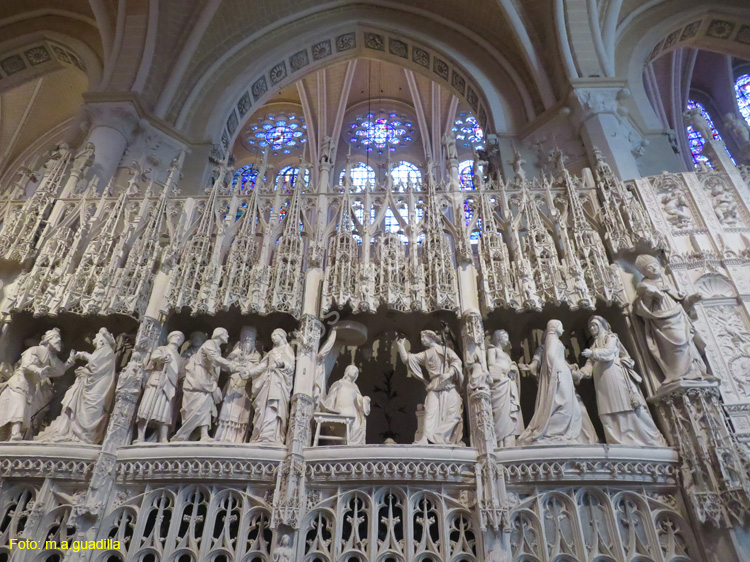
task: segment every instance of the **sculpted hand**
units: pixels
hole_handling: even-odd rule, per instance
[[[172,359],[171,355],[165,355],[163,358],[163,362],[166,364],[168,364],[172,362]]]
[[[592,351],[591,349],[584,349],[581,353],[582,356],[588,358],[592,357],[593,352]]]

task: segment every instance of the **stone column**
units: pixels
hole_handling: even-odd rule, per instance
[[[115,174],[129,144],[133,139],[134,135],[139,128],[140,118],[135,107],[130,102],[95,102],[89,101],[84,110],[90,124],[89,131],[85,144],[89,142],[93,143],[95,150],[94,162],[92,166],[93,175],[99,178],[99,190],[102,191],[110,180]]]
[[[510,560],[510,547],[508,537],[510,504],[506,494],[505,475],[495,456],[496,439],[490,392],[486,382],[486,356],[484,327],[479,305],[477,272],[473,262],[468,232],[463,232],[464,241],[456,241],[456,258],[459,262],[457,279],[460,298],[461,322],[461,334],[463,346],[463,357],[468,383],[468,418],[471,444],[477,451],[477,462],[475,471],[478,519],[481,528],[485,533],[485,558],[489,560]],[[480,384],[472,384],[471,372],[475,369],[485,371]]]
[[[316,357],[320,340],[324,330],[322,323],[312,314],[303,314],[297,333],[298,346],[295,373],[295,385],[291,403],[290,417],[287,435],[287,453],[278,470],[273,502],[272,527],[278,528],[283,525],[297,531],[304,515],[305,503],[305,471],[304,448],[310,446],[310,439],[313,408],[312,392],[317,362]]]
[[[140,324],[131,358],[127,366],[119,373],[114,405],[109,418],[108,425],[100,453],[95,463],[91,480],[84,500],[80,506],[76,506],[72,515],[78,531],[74,540],[84,541],[94,540],[101,524],[115,484],[117,451],[120,447],[130,444],[136,410],[141,391],[145,363],[153,349],[158,345],[164,326],[156,318],[144,317]],[[89,559],[90,552],[82,550],[77,553],[69,553],[66,559],[70,562]]]
[[[680,454],[683,493],[695,523],[706,526],[710,532],[700,534],[709,560],[713,562],[737,562],[750,559],[750,548],[734,535],[744,524],[750,511],[750,459],[745,448],[739,444],[729,427],[722,408],[718,382],[700,381],[683,381],[659,392],[650,400],[656,407],[665,429],[664,434],[670,443]]]

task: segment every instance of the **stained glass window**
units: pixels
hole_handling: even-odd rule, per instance
[[[474,163],[473,160],[465,160],[459,164],[458,171],[459,169],[459,175],[460,187],[463,189],[474,190],[474,179],[473,167]]]
[[[405,161],[404,160],[391,169],[391,176],[393,180],[394,186],[400,186],[404,187],[410,184],[414,186],[420,186],[423,178],[418,167],[411,163]]]
[[[304,118],[293,113],[286,113],[282,112],[277,114],[270,114],[260,118],[247,128],[248,132],[245,137],[247,145],[252,149],[269,149],[277,153],[289,154],[294,150],[298,149],[307,142],[306,133],[306,126]]]
[[[233,176],[232,185],[232,190],[236,189],[238,185],[241,192],[244,192],[254,188],[258,173],[258,169],[255,164],[249,164],[238,169]]]
[[[688,142],[692,157],[697,168],[701,161],[713,169],[713,164],[704,152],[704,146],[706,141],[701,134],[690,125],[687,125]],[[688,100],[687,110],[698,109],[708,124],[712,133],[713,139],[719,141],[723,144],[723,140],[715,126],[708,112],[702,104],[693,100]],[[725,144],[724,146],[730,157],[734,161],[731,154]]]
[[[415,132],[413,123],[406,115],[395,113],[387,113],[382,112],[377,115],[371,112],[357,117],[349,125],[348,133],[349,137],[349,142],[362,148],[367,152],[375,150],[381,153],[388,148],[392,151],[401,146],[407,145],[413,141]]]
[[[484,149],[485,136],[483,130],[473,115],[461,112],[458,116],[454,123],[453,131],[456,135],[457,144],[478,149]]]
[[[298,167],[286,166],[280,170],[276,177],[276,185],[279,186],[285,184],[293,186],[298,176],[300,171]],[[309,170],[305,170],[304,180],[305,186],[309,185],[310,174]]]
[[[351,168],[351,178],[353,187],[358,191],[363,190],[368,181],[372,187],[375,183],[375,172],[372,167],[364,163],[361,162]],[[345,170],[343,170],[340,175],[340,184],[344,186],[345,178]]]
[[[750,74],[746,74],[738,78],[735,84],[736,97],[740,112],[749,125],[750,123]]]

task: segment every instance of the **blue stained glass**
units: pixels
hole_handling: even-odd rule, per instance
[[[422,181],[422,177],[421,172],[418,167],[409,162],[403,161],[397,164],[391,171],[391,176],[395,186],[406,186],[409,182],[413,185],[419,185]]]
[[[279,126],[283,126],[287,125],[287,124],[286,120],[277,120],[276,123]]]
[[[276,177],[276,185],[288,184],[290,186],[294,185],[300,172],[299,168],[291,166],[286,166],[280,170]],[[309,185],[310,174],[309,170],[305,170],[305,175],[303,179],[305,186]]]
[[[475,189],[474,185],[473,176],[473,164],[474,164],[472,160],[467,160],[459,163],[459,177],[461,188],[467,190],[471,190]]]
[[[232,190],[234,190],[238,185],[241,192],[251,189],[253,189],[259,171],[254,164],[249,164],[238,169],[233,176],[232,185]]]
[[[740,76],[735,83],[736,98],[740,112],[750,126],[750,74],[745,74],[747,75]]]
[[[715,167],[707,155],[703,151],[706,140],[699,131],[695,130],[692,126],[688,125],[687,127],[688,143],[695,166],[698,167],[699,163],[704,163],[713,169]],[[721,142],[724,146],[731,159],[734,161],[733,157],[724,143],[720,134],[716,128],[710,115],[703,105],[693,100],[688,100],[687,110],[698,109],[708,124],[712,133],[713,139]]]

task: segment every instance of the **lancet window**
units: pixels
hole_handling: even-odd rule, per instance
[[[750,74],[745,74],[738,78],[735,83],[735,92],[738,105],[740,112],[750,126]]]
[[[351,168],[351,180],[354,191],[362,191],[368,183],[372,186],[374,186],[376,177],[374,169],[370,165],[360,162]],[[341,185],[344,185],[345,181],[346,171],[342,170],[339,180]]]
[[[233,190],[238,189],[243,193],[253,189],[258,175],[259,170],[255,164],[249,164],[242,167],[236,171],[233,177],[232,186]]]
[[[464,147],[469,147],[483,150],[485,138],[484,131],[477,121],[475,117],[462,111],[458,116],[454,123],[453,131],[456,133],[456,138],[457,142],[463,144]]]
[[[291,166],[284,166],[279,172],[276,177],[276,186],[284,185],[293,186],[297,180],[301,170],[297,167]],[[305,170],[305,173],[303,179],[305,186],[309,186],[310,174],[309,170]]]
[[[422,176],[421,172],[417,166],[407,161],[401,161],[396,166],[391,169],[391,175],[394,186],[398,191],[402,191],[407,185],[420,186],[422,181]]]
[[[702,162],[712,168],[715,167],[710,159],[704,152],[704,145],[708,139],[704,139],[702,134],[691,125],[687,125],[688,142],[692,157],[696,167]],[[723,144],[724,142],[720,134],[716,128],[710,115],[704,106],[700,103],[689,99],[687,109],[689,110],[698,109],[708,124],[711,130],[713,138]],[[731,159],[731,154],[725,144],[724,146]]]

